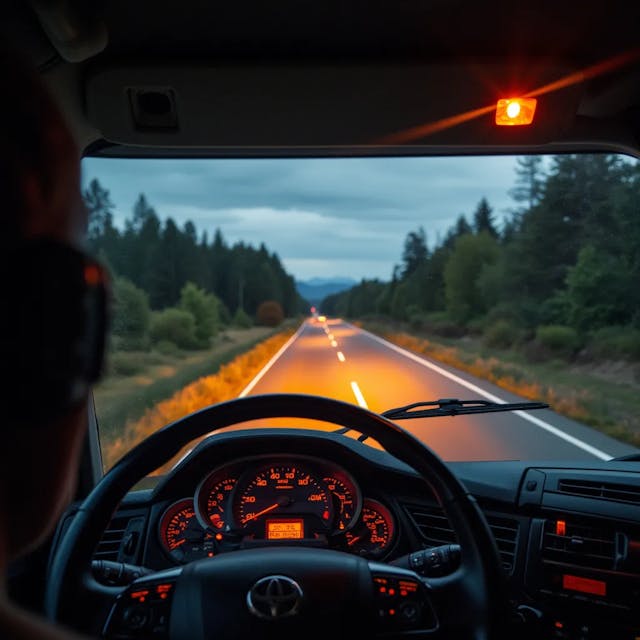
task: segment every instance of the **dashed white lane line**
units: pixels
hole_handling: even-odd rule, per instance
[[[455,382],[493,402],[500,403],[508,402],[484,390],[476,385],[421,357],[391,343],[363,329],[358,329],[375,341],[409,359]],[[594,456],[602,460],[610,460],[614,457],[542,420],[523,411],[515,411],[514,413],[523,419]]]
[[[241,398],[249,394],[256,385],[290,346],[301,334],[304,329],[305,325],[304,322],[290,338],[267,363],[241,392],[238,397]]]
[[[333,334],[329,333],[328,336],[327,336],[330,341],[334,341],[334,338]]]
[[[338,351],[337,354],[338,360],[341,362],[345,362],[346,359],[344,355],[341,351]]]
[[[352,381],[350,384],[355,397],[360,407],[368,409],[368,406],[364,397],[356,381]]]
[[[336,346],[337,348],[337,341],[333,340],[331,342],[331,346],[335,348]]]

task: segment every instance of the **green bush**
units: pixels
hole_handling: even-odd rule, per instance
[[[114,339],[114,346],[122,350],[147,350],[149,346],[149,332],[151,313],[147,294],[125,278],[116,278],[113,287],[113,313],[111,329]]]
[[[610,326],[599,330],[593,333],[589,341],[588,348],[594,357],[598,359],[616,359],[634,361],[640,360],[640,330],[632,327]]]
[[[521,329],[504,319],[495,322],[485,327],[483,334],[483,342],[487,347],[498,348],[510,348],[521,339]]]
[[[215,336],[219,327],[219,301],[216,296],[196,286],[194,283],[189,282],[181,289],[180,308],[191,313],[195,321],[195,335],[199,348],[205,348],[209,346],[211,338]]]
[[[161,354],[166,356],[177,357],[182,353],[178,346],[174,343],[168,340],[161,340],[155,345],[155,349]]]
[[[548,325],[544,326],[539,326],[536,330],[536,342],[553,354],[553,355],[568,358],[574,355],[582,345],[581,338],[575,329],[561,325]]]
[[[461,337],[466,334],[466,329],[461,325],[453,321],[446,312],[435,312],[425,315],[423,325],[426,332],[443,337],[452,338]]]
[[[424,317],[422,313],[416,312],[410,315],[408,321],[409,326],[411,330],[416,331],[421,331],[424,327]]]
[[[251,318],[243,309],[239,307],[236,311],[233,317],[232,322],[233,326],[240,328],[249,328],[253,326],[253,322]]]
[[[135,354],[127,353],[112,353],[108,359],[108,370],[111,375],[124,376],[132,376],[138,374],[144,369],[145,365]]]
[[[182,309],[174,308],[169,308],[153,314],[151,323],[150,332],[151,338],[155,345],[163,341],[167,341],[172,343],[182,349],[194,349],[198,347],[198,341],[196,337],[196,323],[192,314]]]

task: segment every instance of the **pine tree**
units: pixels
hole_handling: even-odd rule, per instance
[[[476,234],[479,234],[485,232],[494,238],[499,237],[493,219],[493,211],[486,198],[483,197],[480,201],[473,215],[473,229]]]

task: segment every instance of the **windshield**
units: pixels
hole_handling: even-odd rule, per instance
[[[447,460],[605,460],[639,451],[640,427],[640,163],[621,155],[585,155],[431,158],[221,159],[186,160],[88,158],[83,161],[84,198],[90,214],[89,245],[112,272],[114,311],[105,376],[94,393],[105,470],[152,431],[204,406],[246,394],[292,392],[326,395],[380,412],[410,403],[450,398],[513,402],[532,400],[548,403],[551,409],[404,420],[400,423]],[[278,420],[261,424],[292,426],[302,421]],[[305,423],[302,427],[335,428],[321,423]]]

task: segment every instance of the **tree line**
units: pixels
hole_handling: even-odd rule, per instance
[[[211,238],[206,231],[199,234],[191,220],[179,227],[170,216],[162,220],[144,194],[139,195],[122,229],[114,223],[114,206],[109,191],[94,178],[82,193],[89,216],[88,241],[90,250],[106,264],[113,276],[115,297],[113,331],[121,346],[136,348],[167,339],[180,346],[195,348],[205,346],[219,326],[232,323],[242,326],[251,325],[255,319],[273,324],[285,316],[295,316],[307,307],[297,292],[294,278],[286,272],[277,254],[270,252],[263,243],[258,248],[242,242],[228,245],[219,229],[215,229]]]
[[[415,326],[453,334],[477,330],[501,347],[533,338],[562,343],[564,348],[574,352],[592,336],[609,337],[612,342],[624,335],[633,337],[633,348],[640,350],[640,165],[623,157],[606,154],[554,155],[546,165],[541,155],[517,158],[515,183],[510,192],[516,206],[498,227],[490,203],[483,197],[469,220],[462,214],[441,240],[430,248],[424,227],[407,233],[400,264],[395,267],[390,281],[364,280],[350,290],[327,297],[321,306],[324,313],[356,318],[372,314],[410,322]]]

